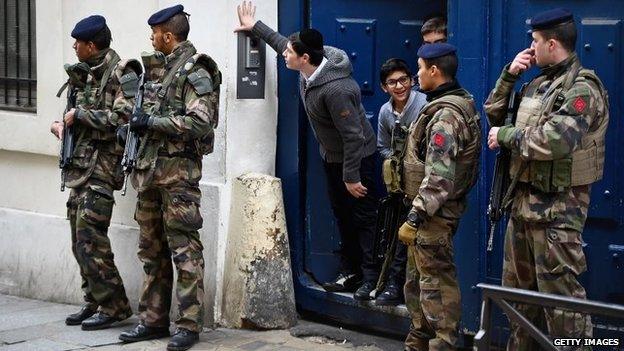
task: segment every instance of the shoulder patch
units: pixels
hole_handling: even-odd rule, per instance
[[[433,138],[433,141],[435,145],[441,148],[442,147],[445,145],[445,139],[446,139],[443,134],[439,133],[436,133]]]
[[[214,89],[212,79],[208,72],[203,68],[201,68],[188,75],[187,79],[191,84],[199,95],[203,95],[212,92]]]
[[[137,75],[134,71],[125,74],[121,76],[120,81],[121,89],[123,94],[125,98],[133,97],[136,95],[138,88],[138,81],[139,79]]]
[[[583,97],[580,96],[576,98],[572,104],[572,105],[574,108],[578,113],[582,113],[584,111],[588,104],[587,103]]]
[[[444,130],[438,130],[433,132],[431,136],[430,135],[429,147],[431,147],[433,151],[436,151],[442,153],[446,153],[452,146],[455,143],[453,135],[448,132]]]

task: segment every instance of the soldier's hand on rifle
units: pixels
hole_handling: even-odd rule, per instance
[[[361,182],[353,183],[349,183],[345,182],[345,185],[350,194],[356,198],[360,198],[365,196],[367,193],[367,188],[363,186]]]
[[[130,129],[135,132],[139,132],[149,128],[150,120],[151,119],[150,115],[149,115],[145,113],[138,113],[140,114],[136,114],[131,117],[129,125],[130,125]]]
[[[69,126],[73,125],[75,118],[75,108],[71,108],[64,116],[64,120],[65,124],[69,127]]]
[[[255,17],[256,8],[251,2],[243,1],[243,3],[237,6],[237,11],[240,25],[234,29],[235,32],[244,31],[251,31],[257,21]]]
[[[531,68],[531,66],[535,63],[534,48],[528,48],[518,53],[510,65],[509,72],[515,75],[518,75]]]
[[[59,121],[54,121],[51,125],[50,129],[51,133],[57,137],[58,139],[62,139],[63,135],[63,123]]]
[[[494,150],[500,147],[500,146],[497,139],[497,135],[500,128],[498,127],[492,127],[489,132],[488,135],[488,145],[489,149]]]

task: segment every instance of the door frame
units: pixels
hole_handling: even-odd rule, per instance
[[[371,329],[397,335],[405,335],[409,327],[409,316],[398,308],[376,307],[373,302],[359,303],[346,294],[325,292],[305,270],[305,245],[306,211],[305,207],[306,191],[306,179],[305,174],[306,156],[307,119],[301,103],[298,91],[298,75],[286,68],[283,61],[278,58],[278,110],[276,174],[282,181],[283,192],[290,246],[291,262],[297,307],[299,311],[322,316],[329,319],[367,329]],[[476,101],[482,101],[487,93],[486,86],[489,82],[486,65],[488,61],[487,50],[490,40],[487,34],[489,30],[488,13],[492,5],[484,0],[448,0],[447,9],[449,33],[453,33],[449,38],[451,42],[457,45],[460,52],[466,52],[465,58],[470,60],[479,67],[475,72],[460,69],[458,76],[466,88],[474,93]],[[309,0],[278,0],[278,27],[280,33],[289,34],[309,25]],[[474,190],[479,200],[479,207],[476,211],[481,211],[481,204],[489,192],[483,185],[484,170],[482,166],[479,184]],[[477,254],[479,279],[485,276],[486,266],[485,252]],[[473,306],[475,311],[464,324],[477,328],[479,306]],[[476,290],[476,284],[463,287],[464,294],[472,292],[477,295],[480,302],[480,292]],[[464,26],[477,26],[482,25],[483,31],[458,31]],[[484,219],[475,224],[476,231],[486,232],[486,223]],[[480,236],[478,245],[483,248],[487,239]],[[465,17],[464,22],[460,22],[459,13],[474,15]],[[481,165],[490,164],[483,161]]]

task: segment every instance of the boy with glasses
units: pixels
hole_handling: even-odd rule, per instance
[[[382,90],[390,95],[390,99],[379,110],[378,121],[377,148],[384,160],[385,165],[389,164],[393,156],[398,157],[401,151],[397,149],[402,145],[400,138],[401,133],[393,133],[395,125],[406,131],[417,116],[420,109],[427,103],[425,94],[412,89],[413,83],[412,74],[408,65],[404,60],[397,58],[391,58],[382,65],[380,71],[380,80]],[[401,243],[397,243],[396,250],[389,267],[388,276],[383,290],[376,299],[376,305],[397,305],[403,302],[403,296],[402,289],[405,277],[407,247]],[[402,201],[404,193],[398,189],[388,188],[389,196],[395,201]],[[399,216],[404,217],[407,212],[407,208],[399,206],[402,210]]]

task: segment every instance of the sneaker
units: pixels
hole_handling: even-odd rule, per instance
[[[325,283],[322,285],[325,290],[329,292],[353,292],[361,282],[361,276],[357,274],[341,273],[332,281]]]
[[[357,290],[354,294],[354,299],[362,301],[367,300],[372,300],[374,296],[371,296],[371,292],[376,288],[376,286],[375,282],[371,281],[367,281],[362,284]]]

